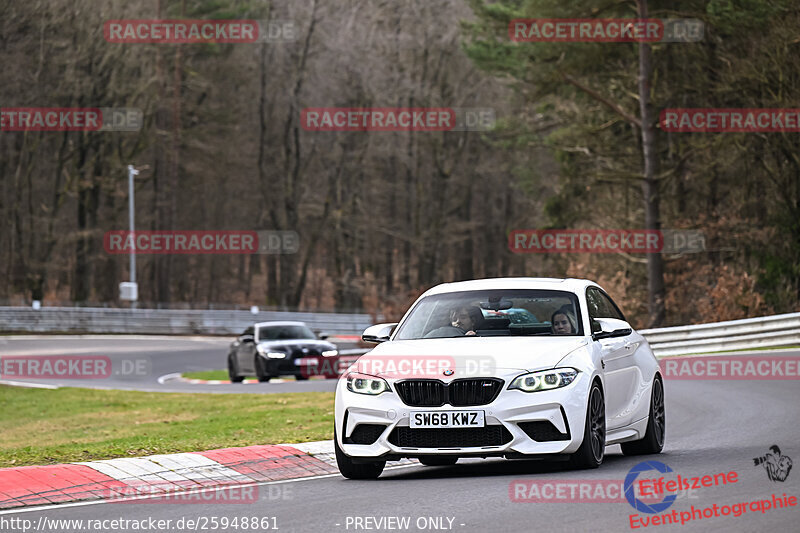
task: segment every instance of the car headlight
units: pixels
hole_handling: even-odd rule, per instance
[[[257,346],[257,351],[259,354],[264,355],[271,359],[281,359],[286,358],[287,354],[283,352],[269,351],[269,349],[265,347],[261,346]]]
[[[377,395],[391,390],[387,382],[381,378],[363,374],[351,373],[346,376],[346,385],[348,390],[355,393],[370,395]]]
[[[578,371],[572,368],[559,368],[555,369],[539,371],[521,375],[513,380],[507,389],[517,389],[526,392],[534,392],[554,389],[566,386],[573,382],[578,375]]]
[[[335,350],[330,350],[322,351],[321,354],[324,357],[330,357],[337,356],[338,354],[338,350],[334,349]]]

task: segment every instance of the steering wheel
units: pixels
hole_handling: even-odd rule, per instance
[[[445,326],[432,330],[426,334],[423,338],[444,338],[449,337],[464,336],[465,334],[464,330],[453,326]]]

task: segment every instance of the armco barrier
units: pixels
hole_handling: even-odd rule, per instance
[[[76,333],[132,334],[213,335],[235,335],[257,322],[277,320],[291,320],[305,322],[311,329],[334,335],[359,335],[374,322],[369,314],[352,314],[264,311],[254,314],[249,311],[217,310],[180,310],[43,307],[37,310],[23,307],[0,307],[0,332],[55,333],[59,332]]]
[[[364,329],[375,322],[369,314],[353,314],[265,311],[254,314],[245,310],[178,310],[44,307],[38,310],[25,307],[0,307],[0,332],[56,333],[167,334],[235,335],[256,322],[276,320],[292,320],[303,321],[313,329],[333,335],[347,335],[360,336]],[[800,345],[800,313],[780,315],[696,325],[640,330],[657,356],[666,356],[740,349],[763,348],[775,348]]]
[[[647,340],[656,356],[665,356],[756,348],[776,348],[800,345],[800,313],[787,314],[722,322],[696,325],[643,330],[639,331]]]

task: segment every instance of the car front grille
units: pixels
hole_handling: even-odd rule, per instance
[[[448,404],[455,406],[476,406],[489,404],[495,399],[501,390],[504,383],[502,379],[492,378],[466,378],[454,380],[447,385],[439,380],[407,380],[396,382],[395,387],[402,401],[407,405],[417,407],[436,407]]]
[[[422,428],[396,427],[389,436],[388,441],[395,446],[407,448],[451,448],[474,447],[501,446],[511,441],[513,437],[503,425],[489,425],[482,428]]]
[[[297,348],[292,351],[290,358],[293,359],[299,358],[320,356],[321,355],[320,351],[314,348],[306,348],[307,351],[304,353],[302,348]]]
[[[395,383],[398,394],[403,402],[408,405],[415,406],[440,406],[445,403],[446,393],[446,386],[440,380],[408,380]]]

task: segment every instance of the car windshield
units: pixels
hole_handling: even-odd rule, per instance
[[[505,290],[466,291],[428,296],[418,303],[400,326],[394,340],[410,340],[428,338],[444,338],[470,336],[514,336],[583,335],[578,298],[571,292],[547,290],[518,290]]]
[[[258,341],[264,341],[298,339],[316,339],[315,335],[307,326],[299,325],[282,325],[278,326],[266,326],[258,328]]]

